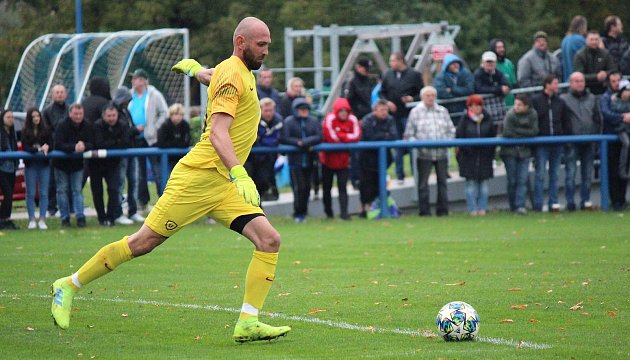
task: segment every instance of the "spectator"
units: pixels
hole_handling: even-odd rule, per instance
[[[68,199],[70,192],[74,208],[78,227],[86,227],[86,221],[84,211],[82,190],[83,166],[83,160],[80,158],[75,158],[65,159],[57,158],[53,160],[53,168],[57,186],[57,201],[59,205],[61,217],[61,225],[64,227],[70,227],[70,215]],[[93,139],[92,137],[93,129],[91,125],[84,121],[84,111],[82,105],[77,103],[69,106],[69,117],[57,126],[54,132],[54,146],[55,150],[59,150],[70,154],[80,154],[93,148]]]
[[[494,52],[497,56],[497,62],[496,66],[497,70],[501,71],[506,77],[508,81],[508,86],[512,89],[516,88],[517,86],[516,68],[514,64],[510,59],[506,57],[506,49],[505,42],[501,39],[493,39],[490,43],[489,49]],[[504,96],[504,102],[506,106],[511,107],[514,103],[514,95],[510,93]]]
[[[623,37],[623,25],[620,18],[617,16],[612,15],[607,17],[606,17],[604,22],[605,32],[601,39],[604,46],[609,52],[613,58],[616,64],[620,64],[622,57],[627,50],[630,49],[630,45],[624,35]]]
[[[403,136],[404,140],[441,140],[452,139],[455,134],[455,128],[447,110],[436,103],[437,91],[433,86],[426,86],[421,91],[421,102],[412,109],[409,115],[409,119]],[[437,216],[448,216],[448,208],[447,180],[448,174],[448,148],[419,148],[417,152],[418,190],[419,216],[430,216],[429,189],[428,180],[432,167],[435,167],[437,179],[437,197],[436,210]]]
[[[162,93],[153,86],[149,85],[148,74],[145,70],[138,68],[132,74],[132,99],[129,108],[134,123],[139,133],[135,140],[134,147],[150,147],[155,145],[157,141],[157,132],[160,127],[166,120],[168,112],[168,107]],[[138,200],[140,208],[145,208],[150,200],[149,197],[146,167],[146,157],[143,156],[138,158]],[[155,180],[158,196],[162,195],[162,182],[158,157],[152,156],[149,157],[152,173]]]
[[[504,96],[510,92],[507,77],[500,71],[496,69],[496,65],[497,57],[495,52],[487,51],[482,54],[481,65],[474,73],[474,88],[476,94],[489,94],[485,97],[484,109],[490,117],[491,122],[498,127],[503,121],[505,114]]]
[[[462,60],[454,54],[447,54],[444,58],[441,72],[436,77],[433,82],[433,86],[437,89],[438,99],[449,99],[461,97],[465,97],[473,93],[474,89],[474,79],[472,73],[466,69]],[[451,114],[464,112],[466,107],[464,101],[458,102],[451,102],[443,105]]]
[[[14,230],[20,228],[9,218],[11,218],[16,171],[18,164],[18,159],[5,159],[0,161],[0,187],[3,197],[0,207],[0,229]],[[0,151],[5,152],[17,151],[17,141],[14,126],[14,118],[12,110],[4,110],[0,112],[0,118],[2,121],[2,126],[0,130]]]
[[[292,145],[299,147],[302,151],[295,153],[289,153],[288,157],[291,176],[291,183],[294,199],[294,219],[296,223],[304,223],[308,210],[308,204],[310,193],[312,171],[315,171],[313,163],[317,153],[312,150],[313,146],[319,144],[322,140],[321,131],[321,127],[318,120],[314,117],[310,115],[310,106],[305,98],[297,97],[293,102],[294,115],[287,117],[284,121],[281,138],[281,143]]]
[[[620,140],[621,145],[619,165],[618,169],[611,169],[611,171],[618,171],[620,179],[629,180],[628,171],[628,154],[630,146],[629,134],[630,132],[630,123],[623,122],[616,130]],[[619,89],[618,93],[612,95],[611,100],[611,110],[612,110],[618,113],[630,113],[630,81],[623,79],[619,84]]]
[[[364,117],[361,122],[362,134],[362,140],[367,141],[390,141],[398,139],[397,129],[395,119],[388,112],[388,105],[386,100],[381,99],[376,102],[373,108],[372,112]],[[378,149],[364,150],[360,153],[360,158],[361,180],[360,185],[361,217],[365,218],[373,202],[379,194],[379,182]],[[386,168],[394,161],[389,149],[387,151]]]
[[[88,165],[91,176],[90,186],[99,224],[102,226],[113,226],[115,223],[123,225],[130,225],[134,222],[121,214],[120,207],[120,157],[107,157],[103,159],[90,159]],[[103,108],[102,115],[93,125],[94,137],[94,149],[123,149],[129,147],[130,142],[129,129],[128,124],[119,120],[119,114],[117,108],[111,103]],[[107,185],[107,209],[105,209],[103,198],[103,179]]]
[[[340,218],[346,220],[350,219],[348,212],[348,205],[347,184],[349,173],[349,151],[335,151],[333,152],[320,152],[319,156],[322,167],[323,198],[324,208],[327,218],[331,219],[334,218],[332,207],[331,191],[333,183],[333,177],[336,175],[339,198]],[[337,98],[333,105],[333,111],[325,116],[322,126],[323,142],[328,143],[351,143],[360,141],[361,130],[359,122],[356,116],[352,113],[350,105],[347,99],[343,98]]]
[[[107,79],[99,76],[95,76],[90,80],[89,87],[89,91],[90,95],[88,96],[81,102],[84,108],[84,113],[85,121],[92,125],[101,117],[103,108],[111,101],[110,87]]]
[[[630,75],[630,47],[623,55],[621,60],[620,61],[619,65],[619,69],[623,75]]]
[[[64,121],[68,116],[68,105],[66,104],[67,96],[66,88],[62,84],[57,84],[51,89],[53,102],[43,110],[42,114],[45,121],[51,128],[51,131],[54,132],[58,124]],[[56,186],[54,174],[50,176],[48,212],[49,216],[54,216],[58,210],[57,206],[56,191]]]
[[[579,51],[576,55],[574,61],[574,71],[583,73],[586,80],[586,86],[593,95],[601,95],[605,90],[605,82],[608,71],[617,70],[617,66],[614,60],[607,50],[599,47],[600,41],[600,34],[596,31],[589,31],[586,38],[586,47]]]
[[[381,97],[388,101],[389,110],[396,120],[398,134],[402,135],[405,131],[407,120],[410,110],[405,104],[419,100],[418,95],[423,87],[423,80],[421,74],[408,66],[402,53],[395,52],[390,55],[389,61],[390,69],[384,73],[381,88]],[[396,175],[399,183],[403,183],[405,175],[404,171],[403,160],[405,149],[398,148],[395,152]]]
[[[588,27],[587,20],[584,16],[578,15],[572,19],[567,32],[561,43],[562,69],[563,79],[562,77],[563,82],[569,81],[569,77],[573,72],[573,61],[576,53],[586,46],[585,37]]]
[[[473,216],[481,216],[486,215],[488,199],[488,185],[489,179],[493,177],[493,163],[495,156],[495,146],[473,147],[462,147],[458,149],[458,160],[460,172],[460,176],[466,179],[465,190],[467,206],[469,214]],[[467,98],[466,103],[467,111],[457,126],[456,133],[456,138],[473,138],[496,137],[496,131],[492,120],[487,112],[483,109],[483,98],[479,95],[472,95]]]
[[[161,148],[189,148],[191,144],[190,127],[187,121],[184,120],[184,108],[182,104],[176,103],[169,107],[169,117],[160,128],[158,131],[158,140],[156,145]],[[168,155],[169,174],[184,154],[179,155]]]
[[[539,86],[543,85],[545,77],[552,74],[559,78],[562,70],[558,59],[548,51],[548,39],[547,34],[543,31],[537,31],[534,36],[534,44],[532,48],[519,59],[517,72],[518,76],[518,82],[520,87],[526,87]]]
[[[277,156],[277,153],[260,153],[258,154],[250,153],[245,165],[248,174],[251,174],[252,178],[263,201],[267,201],[278,200],[279,196],[276,184],[274,167]],[[254,147],[278,147],[283,126],[283,119],[276,111],[276,103],[270,98],[264,98],[260,100],[261,118],[258,128],[258,135]]]
[[[191,130],[191,140],[194,145],[200,140],[201,135],[203,132],[204,123],[203,119],[200,115],[200,106],[192,106],[189,112],[191,117],[189,123]]]
[[[26,186],[26,205],[29,218],[28,229],[35,229],[38,227],[42,230],[47,230],[46,217],[46,212],[48,207],[49,195],[48,191],[51,167],[49,158],[41,159],[24,159],[25,169],[24,174]],[[40,112],[35,108],[31,108],[27,110],[24,127],[21,133],[21,140],[24,151],[35,154],[40,153],[47,157],[49,150],[52,150],[52,134],[51,129],[43,118]],[[36,222],[35,211],[35,195],[39,195],[39,218]]]
[[[538,116],[538,127],[540,136],[549,136],[570,135],[572,132],[567,108],[564,102],[558,95],[559,80],[554,75],[549,75],[544,79],[543,92],[533,97],[532,101],[532,105]],[[542,211],[543,205],[543,201],[544,183],[547,172],[547,162],[549,166],[548,169],[549,186],[548,184],[549,200],[548,198],[549,211],[556,212],[560,212],[560,206],[558,202],[558,173],[563,153],[563,144],[552,144],[548,145],[536,145],[535,160],[534,211]]]
[[[279,106],[277,110],[284,119],[285,119],[289,116],[293,115],[293,110],[292,106],[293,102],[296,98],[305,97],[304,84],[303,80],[299,77],[295,77],[290,79],[287,83],[287,88],[285,94],[281,98]]]
[[[601,132],[601,118],[597,98],[586,89],[584,75],[579,72],[574,72],[569,79],[570,88],[568,93],[561,95],[561,99],[565,101],[573,135],[580,135],[597,134]],[[576,208],[574,199],[575,193],[575,180],[578,160],[579,160],[581,180],[580,185],[580,208],[584,210],[592,210],[592,204],[590,197],[593,175],[594,143],[570,143],[565,146],[565,195],[567,202],[567,209],[573,212]]]
[[[502,146],[500,153],[506,169],[508,198],[511,211],[521,215],[526,215],[525,201],[529,179],[529,166],[532,155],[530,146],[524,145],[517,145],[513,146]],[[538,117],[536,111],[530,108],[528,95],[520,94],[515,97],[514,107],[507,113],[504,124],[503,136],[507,138],[519,138],[532,137],[538,135]]]
[[[280,104],[280,96],[277,90],[273,86],[273,74],[272,70],[268,68],[264,68],[259,70],[258,76],[257,87],[257,94],[259,99],[268,98],[272,99],[276,104]]]
[[[630,124],[630,112],[620,112],[614,109],[612,101],[614,95],[618,93],[620,89],[621,74],[617,71],[613,71],[608,74],[608,88],[604,94],[599,98],[601,111],[603,119],[603,132],[609,134],[618,134],[618,130],[625,124]],[[609,181],[609,193],[613,210],[618,211],[622,211],[627,207],[626,196],[627,186],[628,180],[621,177],[618,170],[620,168],[621,158],[622,144],[618,142],[611,142],[608,149]],[[628,156],[627,150],[623,156]]]
[[[127,209],[127,218],[135,222],[144,222],[145,218],[137,212],[138,186],[138,157],[125,157],[120,158],[119,173],[119,192],[121,195],[121,205],[117,211],[115,218],[122,222],[126,222],[123,216],[122,203],[126,201]],[[135,140],[139,133],[134,123],[131,115],[129,111],[128,106],[132,99],[132,95],[128,88],[124,87],[120,87],[116,92],[114,96],[113,103],[118,111],[118,121],[122,124],[126,125],[128,129],[127,133],[129,137],[128,143],[128,147],[133,148]],[[124,199],[122,194],[125,194],[125,179],[127,184],[126,196]]]

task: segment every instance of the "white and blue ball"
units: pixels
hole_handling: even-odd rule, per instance
[[[438,334],[447,341],[455,341],[474,340],[478,333],[479,329],[479,317],[475,309],[468,303],[460,301],[454,301],[443,306],[438,312],[436,322]]]

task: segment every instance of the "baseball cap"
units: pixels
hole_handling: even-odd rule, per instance
[[[145,70],[141,68],[137,68],[130,76],[134,78],[140,77],[146,79],[148,79],[148,74]]]
[[[482,62],[490,61],[495,62],[497,61],[497,57],[495,53],[491,51],[487,51],[482,54]]]
[[[548,39],[548,36],[546,32],[542,31],[537,31],[534,35],[534,40],[538,40],[536,39],[541,38]]]

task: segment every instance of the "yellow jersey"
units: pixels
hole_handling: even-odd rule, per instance
[[[208,103],[205,122],[205,128],[200,140],[180,162],[186,165],[197,168],[216,168],[220,174],[229,178],[229,171],[222,162],[209,139],[210,130],[212,125],[211,116],[216,113],[224,113],[230,115],[234,119],[229,130],[229,135],[235,150],[236,155],[240,164],[244,164],[257,137],[258,126],[261,118],[255,78],[253,74],[238,57],[233,55],[216,66],[208,90]]]

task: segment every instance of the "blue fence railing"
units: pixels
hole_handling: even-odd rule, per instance
[[[317,151],[364,150],[377,149],[379,154],[379,194],[382,214],[387,214],[387,198],[386,177],[387,173],[386,154],[387,150],[393,148],[411,148],[464,147],[525,145],[584,143],[598,143],[600,150],[600,177],[601,209],[605,211],[609,210],[608,157],[608,143],[618,141],[618,137],[614,135],[574,135],[572,136],[552,136],[515,139],[499,137],[491,138],[463,139],[456,139],[435,141],[431,140],[421,140],[407,141],[403,140],[389,141],[365,141],[349,144],[320,144],[312,148]],[[188,153],[189,149],[173,148],[132,148],[117,150],[95,150],[80,154],[70,154],[59,151],[53,151],[48,154],[48,158],[88,158],[150,156],[160,156],[162,184],[157,184],[163,189],[169,176],[168,155]],[[251,153],[288,153],[302,151],[297,146],[281,145],[277,147],[254,147]],[[0,159],[18,159],[43,158],[43,154],[33,154],[21,151],[14,152],[0,152]]]

